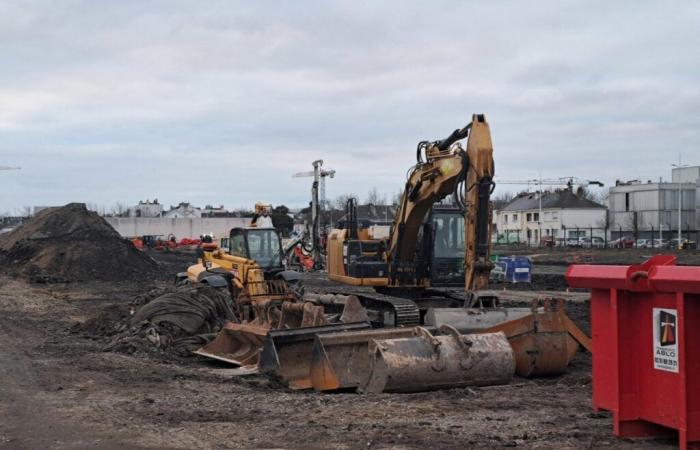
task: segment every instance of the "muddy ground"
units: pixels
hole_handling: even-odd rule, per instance
[[[340,448],[538,448],[676,448],[673,440],[632,441],[614,438],[610,414],[591,411],[590,356],[580,351],[566,375],[532,380],[517,378],[507,386],[460,389],[414,394],[388,394],[365,396],[352,393],[324,394],[291,391],[269,385],[264,377],[235,378],[227,368],[194,358],[175,359],[154,353],[121,354],[102,351],[109,340],[110,326],[117,325],[135,296],[169,284],[169,276],[148,282],[94,282],[71,284],[34,285],[4,276],[0,281],[0,448],[16,449],[53,448],[151,448]],[[587,297],[585,293],[572,293],[567,306],[570,315],[584,330],[589,331]],[[179,270],[190,255],[157,255],[165,275]],[[101,314],[107,320],[103,330],[93,319]],[[512,292],[513,302],[521,301],[528,293]]]

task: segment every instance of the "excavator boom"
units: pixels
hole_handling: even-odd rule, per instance
[[[420,232],[427,213],[433,206],[452,193],[464,213],[465,251],[464,257],[465,273],[465,290],[470,291],[481,288],[487,283],[491,265],[489,260],[490,244],[490,195],[494,187],[493,178],[494,172],[493,151],[489,126],[483,115],[475,114],[468,125],[455,131],[445,139],[433,142],[423,141],[418,144],[416,164],[410,172],[393,225],[388,247],[387,255],[390,286],[427,286],[431,284],[428,275],[420,270],[421,261],[416,256]],[[467,138],[466,151],[457,141]]]

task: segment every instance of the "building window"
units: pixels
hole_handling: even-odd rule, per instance
[[[629,211],[630,205],[630,197],[629,193],[625,193],[625,211]]]
[[[532,220],[532,215],[531,213],[527,213],[526,216],[526,220],[527,222],[531,222]]]
[[[539,213],[534,213],[534,221],[538,222],[539,220]]]
[[[508,215],[506,214],[505,213],[503,223],[506,224],[508,223]]]
[[[517,222],[518,218],[518,215],[517,214],[513,214],[513,221],[516,222]]]

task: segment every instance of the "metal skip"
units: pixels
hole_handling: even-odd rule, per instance
[[[367,322],[344,324],[340,323],[286,330],[270,330],[265,339],[258,366],[261,372],[265,373],[281,381],[293,389],[307,389],[312,387],[310,376],[310,368],[312,348],[316,336],[329,333],[341,333],[351,331],[370,329],[371,325]]]
[[[371,341],[375,339],[389,339],[410,337],[414,335],[413,328],[397,328],[393,329],[378,329],[328,334],[320,334],[315,337],[311,354],[310,377],[313,388],[318,391],[330,391],[342,389],[353,389],[365,384],[369,375],[370,357],[368,349]]]
[[[370,393],[393,392],[413,392],[447,388],[506,384],[510,382],[515,372],[515,358],[513,350],[503,332],[467,335],[462,335],[454,328],[444,325],[439,331],[445,335],[435,336],[422,327],[415,328],[415,336],[395,339],[377,339],[370,342],[370,373],[366,383],[359,388],[361,392]]]

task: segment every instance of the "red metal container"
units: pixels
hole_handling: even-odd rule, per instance
[[[680,449],[700,448],[700,266],[675,266],[675,256],[658,255],[639,265],[625,266],[571,265],[565,277],[571,287],[591,289],[591,328],[593,353],[593,408],[613,411],[614,435],[625,437],[640,437],[678,435]]]

